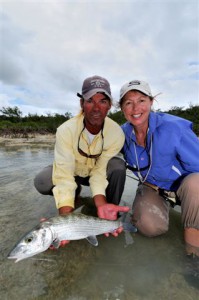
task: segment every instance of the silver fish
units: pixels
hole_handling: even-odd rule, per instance
[[[31,257],[44,251],[48,249],[52,245],[57,248],[58,248],[62,240],[77,240],[86,238],[92,245],[97,246],[98,242],[95,236],[108,232],[112,232],[124,224],[119,220],[114,221],[97,218],[98,217],[89,216],[79,213],[71,213],[66,215],[62,215],[50,218],[45,221],[41,222],[20,240],[9,254],[8,257],[10,259],[16,259],[15,263],[16,262]]]

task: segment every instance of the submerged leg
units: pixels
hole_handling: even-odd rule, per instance
[[[169,204],[165,201],[163,197],[160,196],[158,192],[147,186],[139,186],[137,190],[136,196],[133,205],[133,217],[132,219],[133,223],[137,228],[139,232],[146,236],[151,237],[157,236],[165,233],[168,231],[169,221]]]
[[[184,225],[184,233],[185,245],[187,254],[193,254],[199,257],[199,173],[194,173],[187,176],[182,182],[177,192],[178,197],[181,202],[182,216],[182,221]]]

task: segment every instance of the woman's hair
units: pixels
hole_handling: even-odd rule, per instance
[[[117,104],[118,109],[119,108],[122,108],[122,106],[124,99],[125,95],[124,95]],[[156,99],[154,98],[158,95],[154,96],[149,96],[145,94],[140,91],[138,91],[140,93],[144,95],[145,96],[150,97],[148,98],[152,101]],[[138,90],[131,90],[133,91],[137,91]]]

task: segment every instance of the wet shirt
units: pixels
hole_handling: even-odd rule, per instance
[[[84,126],[84,116],[80,113],[79,115],[65,122],[57,129],[54,156],[55,156],[53,166],[53,185],[55,185],[53,192],[57,208],[68,206],[74,207],[75,190],[77,186],[74,177],[76,176],[85,177],[89,176],[89,180],[92,196],[99,195],[97,194],[105,195],[105,191],[108,184],[106,173],[107,162],[120,151],[124,143],[124,136],[123,132],[118,124],[106,116],[103,131],[103,137],[101,132],[95,135],[91,143],[90,142],[86,130],[83,130]],[[90,155],[102,153],[98,158],[88,158],[80,154],[78,150],[78,143],[80,149],[85,153]]]

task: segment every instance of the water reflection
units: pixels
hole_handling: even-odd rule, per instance
[[[7,254],[20,237],[38,223],[41,217],[50,217],[57,213],[54,202],[52,197],[39,195],[33,185],[34,176],[40,169],[53,162],[53,151],[49,148],[34,149],[26,147],[9,150],[4,148],[0,149],[1,170],[0,175],[0,237],[1,241],[0,250],[0,299],[61,299],[77,300],[102,299],[126,300],[135,299],[139,300],[182,299],[198,299],[198,290],[185,280],[184,273],[186,262],[185,258],[182,231],[179,212],[171,210],[170,230],[166,235],[150,239],[137,234],[131,234],[134,243],[126,243],[125,234],[121,234],[118,238],[99,236],[99,247],[93,247],[85,240],[71,242],[68,247],[54,251],[49,250],[32,258],[20,262],[16,264],[6,258]],[[123,201],[130,204],[134,196],[133,192],[136,182],[127,176],[127,181]],[[84,188],[82,196],[89,196],[89,189]]]

